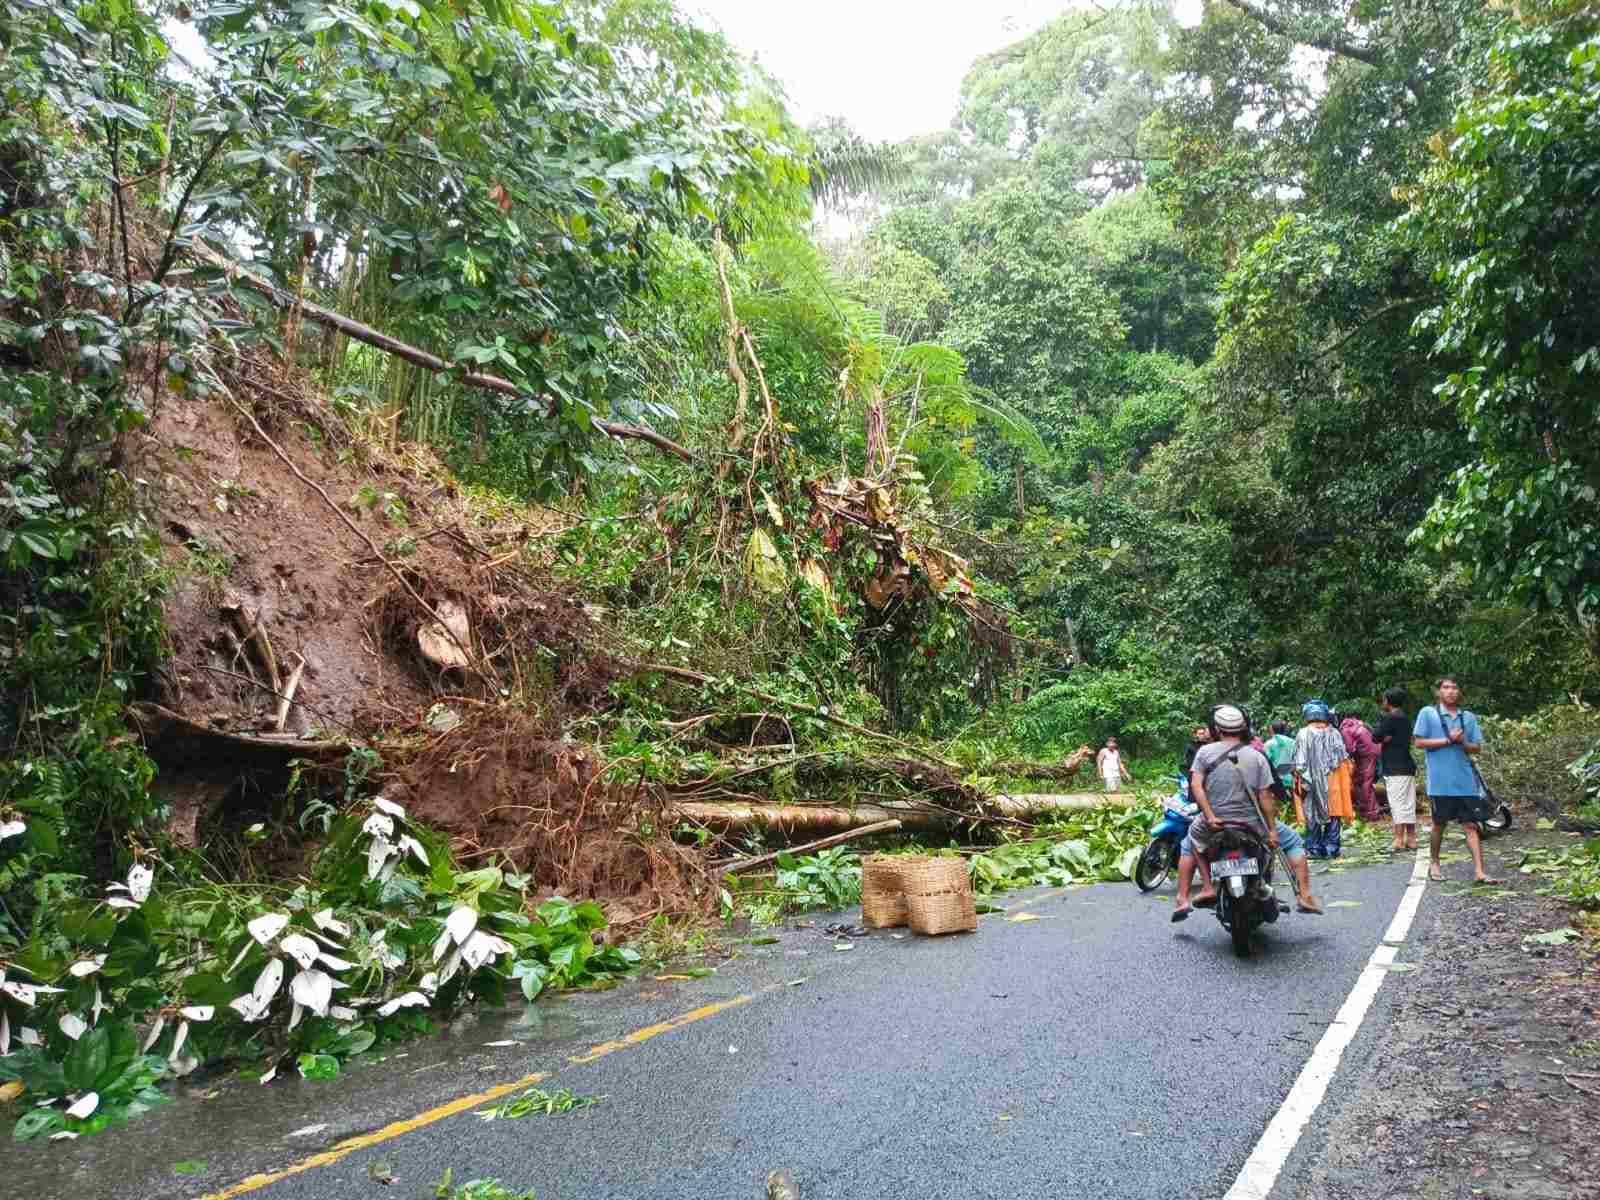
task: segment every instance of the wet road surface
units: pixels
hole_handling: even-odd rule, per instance
[[[788,1168],[806,1200],[912,1197],[1222,1197],[1384,933],[1412,871],[1410,860],[1318,876],[1323,901],[1347,901],[1321,918],[1287,915],[1260,936],[1255,957],[1241,962],[1209,912],[1172,926],[1168,892],[1143,898],[1129,883],[1009,894],[975,933],[927,940],[887,929],[852,939],[849,952],[815,929],[782,929],[777,945],[750,946],[708,978],[666,983],[647,977],[608,993],[552,998],[517,1012],[462,1016],[443,1036],[392,1049],[382,1060],[353,1066],[332,1083],[284,1079],[264,1088],[229,1078],[190,1088],[176,1101],[135,1122],[77,1142],[5,1147],[7,1193],[33,1200],[244,1196],[275,1200],[429,1196],[448,1166],[456,1183],[487,1176],[547,1200],[641,1197],[758,1200],[770,1169]],[[603,1097],[598,1104],[566,1115],[483,1122],[474,1112],[532,1085]],[[1371,1053],[1372,1028],[1361,1029],[1339,1072],[1362,1072]],[[176,1163],[205,1163],[198,1175],[176,1174]]]

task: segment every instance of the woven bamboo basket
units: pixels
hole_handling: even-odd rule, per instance
[[[900,877],[901,864],[907,861],[907,856],[874,855],[864,859],[862,869],[862,908],[864,925],[873,928],[880,928],[904,926],[908,921],[908,909]]]
[[[965,894],[950,892],[907,897],[908,923],[913,932],[922,935],[935,935],[976,930],[978,924],[974,895],[969,891]]]
[[[965,860],[961,858],[931,857],[904,864],[900,870],[900,881],[905,894],[910,929],[919,934],[930,935],[974,930],[978,927],[975,899]]]

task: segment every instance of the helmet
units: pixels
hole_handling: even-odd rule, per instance
[[[1242,737],[1249,737],[1249,715],[1240,707],[1229,704],[1219,704],[1211,710],[1209,724],[1213,737],[1224,735],[1238,735]]]
[[[1315,699],[1305,703],[1302,707],[1302,715],[1305,720],[1312,721],[1331,721],[1332,715],[1330,708],[1325,702],[1319,699]]]

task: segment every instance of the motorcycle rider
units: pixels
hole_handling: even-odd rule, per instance
[[[1199,899],[1202,903],[1216,897],[1205,858],[1224,821],[1247,823],[1265,835],[1270,850],[1282,847],[1299,884],[1299,911],[1320,915],[1324,910],[1311,891],[1309,869],[1299,835],[1277,817],[1273,772],[1265,756],[1244,742],[1249,736],[1248,719],[1239,707],[1223,704],[1212,711],[1213,740],[1196,754],[1191,773],[1190,797],[1202,810],[1183,842],[1179,864],[1177,903],[1170,920],[1177,923],[1187,919],[1191,911],[1190,891],[1197,866],[1202,870],[1204,891]]]

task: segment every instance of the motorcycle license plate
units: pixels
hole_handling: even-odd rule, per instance
[[[1223,878],[1239,876],[1256,876],[1260,874],[1259,862],[1254,858],[1240,858],[1238,859],[1221,859],[1212,864],[1212,872],[1214,876]]]

